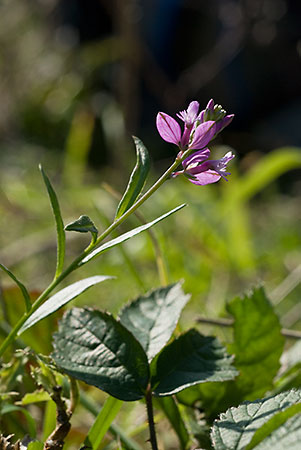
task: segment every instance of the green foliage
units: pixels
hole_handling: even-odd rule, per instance
[[[203,336],[195,330],[191,329],[176,339],[170,344],[163,349],[155,363],[152,385],[154,389],[154,393],[160,396],[173,394],[195,384],[213,381],[219,382],[233,379],[238,373],[235,368],[231,365],[232,359],[226,352],[217,339]]]
[[[121,400],[130,401],[142,399],[149,380],[149,369],[146,355],[140,344],[126,328],[109,314],[94,310],[74,308],[67,312],[60,323],[59,330],[54,336],[54,349],[53,357],[57,365],[67,373],[76,378],[98,387]]]
[[[31,307],[31,303],[30,296],[26,288],[23,283],[21,283],[11,271],[6,267],[2,264],[0,262],[0,267],[17,285],[21,291],[24,298],[26,309],[28,311],[29,311]]]
[[[180,283],[176,284],[154,290],[144,296],[140,297],[126,305],[122,310],[119,316],[121,322],[136,338],[139,341],[147,355],[150,362],[154,357],[164,346],[170,338],[175,328],[183,308],[186,304],[190,296],[183,293]]]
[[[55,219],[56,224],[57,236],[57,263],[55,277],[57,278],[61,273],[63,269],[64,262],[65,256],[65,236],[64,225],[61,214],[58,199],[49,179],[45,173],[41,165],[39,166],[44,182],[46,186]]]
[[[52,296],[46,301],[28,318],[19,331],[19,335],[28,329],[41,320],[47,317],[51,314],[67,304],[89,288],[94,285],[109,279],[114,278],[110,276],[94,276],[79,281],[72,284],[63,289]]]
[[[109,241],[94,250],[90,253],[83,259],[81,265],[86,263],[96,256],[97,256],[104,252],[110,248],[117,246],[131,238],[150,228],[154,225],[186,206],[186,204],[183,204],[162,215],[153,221],[133,229],[126,233],[122,234],[116,238]]]
[[[293,415],[301,412],[301,391],[291,391],[282,393],[277,396],[251,402],[246,402],[236,408],[230,408],[227,412],[222,414],[219,420],[215,421],[212,431],[212,439],[215,450],[226,450],[235,449],[240,450],[244,449],[249,450],[253,448],[259,449],[269,449],[272,441],[279,450],[284,443],[292,443],[298,438],[296,434],[293,437],[293,431],[300,418],[300,413],[297,417],[289,418]],[[281,441],[280,435],[285,436],[284,441]],[[279,416],[282,418],[279,422]],[[264,439],[267,435],[267,441]],[[276,441],[280,438],[280,442]]]
[[[127,187],[121,200],[117,208],[115,220],[122,216],[134,203],[138,196],[142,190],[146,180],[148,174],[150,169],[150,160],[148,152],[146,148],[140,139],[134,136],[133,137],[136,148],[137,159],[136,164],[131,174]]]
[[[93,222],[87,215],[82,215],[77,220],[72,222],[65,226],[65,230],[68,231],[74,231],[82,233],[86,233],[89,232],[91,233],[94,240],[96,240],[97,235],[98,231]]]

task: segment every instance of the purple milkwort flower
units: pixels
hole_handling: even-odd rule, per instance
[[[198,102],[195,101],[190,103],[187,110],[179,113],[177,115],[180,119],[184,121],[184,130],[183,134],[180,126],[177,121],[167,114],[162,112],[158,113],[156,121],[158,132],[165,141],[177,145],[181,151],[189,149],[193,149],[198,150],[204,148],[212,139],[216,133],[215,129],[216,125],[214,120],[209,120],[201,124],[198,121],[198,114],[199,106]]]
[[[158,132],[165,141],[177,145],[180,149],[179,157],[187,150],[199,150],[190,155],[182,162],[183,170],[172,173],[173,178],[180,174],[185,174],[193,184],[204,185],[216,182],[222,177],[227,181],[227,176],[231,174],[226,171],[226,166],[235,156],[229,151],[224,157],[218,160],[209,160],[210,150],[206,148],[210,141],[229,124],[233,121],[234,114],[228,115],[221,105],[215,105],[213,99],[211,99],[204,110],[199,113],[199,103],[196,101],[191,102],[187,109],[176,114],[178,118],[184,122],[184,127],[183,134],[179,124],[176,120],[167,114],[162,112],[158,113],[156,121]]]
[[[186,159],[182,163],[184,170],[177,172],[173,174],[174,177],[180,174],[184,174],[188,176],[189,180],[193,183],[197,185],[205,185],[213,183],[218,181],[223,178],[228,181],[226,177],[231,173],[226,171],[226,167],[229,162],[235,157],[230,150],[225,156],[220,159],[216,160],[208,160],[210,151],[207,149],[201,151],[197,152]]]

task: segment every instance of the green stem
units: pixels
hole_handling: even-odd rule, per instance
[[[122,223],[140,206],[165,182],[184,159],[188,157],[192,150],[186,150],[181,156],[176,158],[174,162],[146,193],[139,198],[120,218],[115,221],[93,242],[93,239],[90,244],[59,276],[54,279],[51,283],[32,305],[31,309],[23,314],[23,315],[15,325],[0,347],[0,358],[6,350],[16,338],[20,329],[26,321],[40,306],[48,296],[60,282],[66,278],[70,273],[78,268],[82,260],[101,242]]]
[[[158,450],[157,440],[156,435],[155,428],[153,411],[152,396],[151,386],[149,385],[147,388],[145,397],[146,401],[148,419],[150,435],[150,441],[152,448],[152,450]]]

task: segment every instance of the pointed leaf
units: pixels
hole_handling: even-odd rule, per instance
[[[68,231],[74,231],[84,233],[89,232],[92,234],[98,234],[98,230],[95,226],[92,220],[86,215],[82,215],[76,220],[65,226],[65,230]]]
[[[146,353],[149,361],[163,348],[170,338],[175,328],[183,308],[189,299],[191,295],[186,295],[181,288],[181,284],[179,283],[166,287],[160,288],[150,292],[144,296],[139,297],[134,301],[127,305],[122,310],[120,316],[120,321],[136,338],[140,342]]]
[[[236,387],[240,394],[240,399],[247,394],[250,399],[260,397],[272,387],[274,378],[279,370],[280,365],[279,361],[284,347],[284,338],[281,334],[281,326],[272,306],[266,296],[263,287],[255,288],[249,295],[246,295],[242,298],[238,297],[234,299],[228,304],[227,309],[234,317],[234,343],[229,347],[229,351],[235,355],[235,365],[240,372],[240,375],[236,381]]]
[[[56,223],[57,235],[57,258],[56,275],[55,273],[56,278],[61,274],[63,267],[65,255],[65,235],[64,226],[57,197],[55,192],[51,184],[49,179],[45,173],[41,165],[39,167],[45,184],[47,189]]]
[[[106,433],[109,429],[111,424],[114,420],[120,409],[123,403],[122,401],[110,396],[107,399],[100,411],[97,417],[89,431],[85,440],[85,445],[90,448],[94,450],[98,449],[101,442]]]
[[[148,223],[133,229],[125,233],[110,241],[109,241],[97,248],[88,255],[83,259],[81,264],[84,264],[96,256],[111,248],[120,244],[148,229],[162,220],[186,206],[186,204],[182,204],[176,208],[164,214],[151,222]]]
[[[269,436],[256,446],[256,450],[281,450],[285,449],[294,450],[300,450],[301,434],[301,414],[297,414],[287,420],[284,424],[279,427]]]
[[[178,437],[180,442],[180,448],[183,450],[187,449],[190,441],[189,435],[187,429],[180,412],[177,404],[175,400],[172,396],[168,396],[164,397],[158,397],[153,400],[154,405],[162,410],[172,426]]]
[[[278,415],[279,412],[283,412],[301,401],[301,390],[281,393],[275,396],[260,400],[256,400],[252,402],[245,402],[237,407],[228,409],[225,413],[221,414],[220,419],[214,422],[211,436],[215,450],[227,450],[231,449],[242,450],[248,448],[254,448],[249,446],[257,430],[258,430],[270,421],[273,417]]]
[[[95,386],[121,400],[130,401],[141,399],[143,396],[149,381],[149,367],[146,354],[140,344],[124,326],[110,315],[96,310],[74,308],[66,312],[60,323],[58,332],[54,336],[54,352],[52,356],[59,367],[68,374],[91,385]]]
[[[232,359],[216,338],[203,336],[194,329],[191,329],[164,348],[158,357],[156,362],[155,374],[152,380],[152,384],[155,394],[161,396],[174,394],[190,386],[200,383],[215,381],[219,382],[233,379],[238,373],[235,368],[231,365]]]
[[[150,160],[148,152],[146,148],[140,139],[134,136],[133,137],[136,148],[137,159],[136,164],[133,170],[128,184],[124,194],[117,208],[115,220],[122,216],[134,203],[136,199],[142,190],[146,180],[148,174],[150,169]]]
[[[26,309],[28,312],[31,308],[31,303],[30,296],[26,288],[23,283],[20,282],[15,276],[7,267],[0,263],[0,267],[3,271],[9,275],[11,279],[15,282],[20,289],[24,298],[25,302]]]
[[[104,281],[110,279],[115,278],[111,276],[94,276],[79,281],[72,284],[61,290],[55,294],[43,303],[27,320],[23,325],[17,334],[19,335],[32,326],[38,322],[51,314],[59,309],[78,296],[90,287],[96,284]]]

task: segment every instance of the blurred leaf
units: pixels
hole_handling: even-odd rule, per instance
[[[49,179],[45,173],[41,165],[39,167],[43,177],[44,182],[46,186],[50,200],[52,208],[56,223],[57,235],[57,263],[55,277],[56,279],[60,275],[63,269],[65,254],[65,235],[64,226],[57,197],[55,192],[51,184]]]
[[[84,264],[96,256],[113,247],[122,243],[146,230],[150,228],[157,223],[186,206],[186,204],[183,204],[159,217],[151,222],[133,229],[129,231],[110,241],[109,241],[97,248],[88,255],[83,259],[81,264]]]
[[[25,302],[26,309],[28,312],[31,308],[31,303],[30,296],[26,288],[15,276],[7,267],[0,263],[0,267],[3,271],[9,275],[11,279],[15,282],[20,289],[24,298]]]
[[[133,137],[136,148],[137,159],[136,164],[131,174],[127,187],[123,196],[117,208],[115,220],[122,216],[134,203],[136,199],[142,190],[146,180],[148,174],[150,169],[150,160],[148,152],[146,148],[140,139],[134,136]]]
[[[43,450],[44,444],[42,442],[36,441],[34,441],[29,443],[27,449],[30,450]]]
[[[86,215],[82,215],[75,221],[65,226],[65,230],[68,231],[74,231],[84,233],[89,232],[93,235],[97,236],[98,232],[98,230],[95,226],[92,220]]]
[[[43,420],[43,424],[42,439],[45,442],[53,431],[55,429],[56,425],[57,408],[56,403],[52,400],[51,400],[47,402],[44,412]]]
[[[176,326],[183,308],[191,296],[187,295],[183,292],[180,282],[166,287],[160,288],[150,292],[143,296],[139,297],[134,301],[125,306],[122,310],[119,317],[121,322],[136,338],[140,342],[148,357],[150,362],[154,357],[164,346],[170,338]]]
[[[266,391],[272,388],[274,379],[280,367],[280,359],[283,349],[285,340],[281,333],[281,328],[279,320],[266,296],[263,288],[259,287],[254,289],[249,295],[245,295],[243,298],[237,297],[232,300],[227,306],[227,310],[234,318],[234,343],[228,347],[229,352],[235,354],[235,365],[240,372],[239,376],[235,382],[235,387],[239,399],[249,399],[258,398],[264,395]]]
[[[257,400],[253,402],[246,402],[235,408],[229,408],[226,412],[221,414],[220,419],[214,422],[212,433],[212,439],[215,450],[225,450],[234,449],[241,450],[254,448],[264,437],[272,432],[279,424],[278,420],[280,411],[282,412],[286,411],[290,414],[295,414],[298,410],[289,411],[290,407],[297,404],[300,410],[301,391],[291,391],[261,400]],[[265,426],[266,435],[258,431]],[[286,420],[287,416],[282,416],[282,420]],[[257,434],[257,440],[254,439]],[[259,441],[258,436],[261,436]]]
[[[162,410],[172,426],[178,437],[180,442],[180,448],[183,450],[187,449],[190,441],[189,435],[185,424],[183,420],[177,404],[175,400],[172,396],[165,396],[167,397],[154,398],[154,405]]]
[[[159,355],[154,369],[155,374],[152,380],[152,384],[155,394],[159,396],[170,395],[195,384],[211,381],[219,382],[232,379],[238,374],[235,368],[231,365],[232,359],[227,353],[218,340],[212,337],[206,337],[202,335],[196,330],[192,329],[181,336],[165,347]]]
[[[92,448],[93,450],[97,450],[102,440],[119,411],[123,403],[122,401],[115,398],[109,396],[100,411],[95,421],[89,431],[85,440],[85,445]]]
[[[36,323],[48,316],[62,307],[85,291],[90,287],[96,284],[104,281],[110,279],[115,278],[110,276],[94,276],[79,281],[72,284],[61,290],[48,299],[28,318],[19,331],[18,335],[22,334],[23,332],[31,327]]]
[[[236,202],[246,202],[256,194],[262,190],[272,181],[287,171],[301,167],[301,154],[300,149],[293,147],[282,147],[271,152],[264,156],[242,177],[230,186],[227,186],[227,195],[228,201],[227,203],[231,205]],[[228,195],[230,190],[232,195]]]
[[[60,323],[58,332],[54,336],[54,349],[53,357],[58,366],[68,374],[98,388],[121,400],[128,401],[142,399],[149,380],[149,368],[146,355],[140,344],[124,326],[110,315],[96,310],[74,308],[67,311]]]
[[[234,343],[228,346],[228,351],[235,356],[235,366],[239,372],[239,376],[233,381],[221,384],[209,384],[198,387],[199,395],[195,391],[191,395],[194,402],[199,400],[208,417],[214,418],[222,411],[233,405],[237,405],[244,400],[251,400],[262,397],[265,393],[273,388],[274,379],[280,366],[280,358],[284,344],[284,338],[281,334],[281,328],[279,320],[265,294],[264,289],[260,287],[255,289],[247,296],[234,298],[227,306],[227,310],[234,316]]]
[[[20,402],[15,403],[17,404],[24,405],[45,401],[49,401],[51,398],[48,392],[47,392],[43,390],[37,390],[37,391],[30,393],[26,393]]]
[[[37,437],[36,436],[36,422],[31,415],[25,408],[18,406],[10,404],[2,404],[0,410],[0,416],[11,413],[18,412],[22,413],[26,419],[27,423],[28,430],[28,434],[33,438]]]

